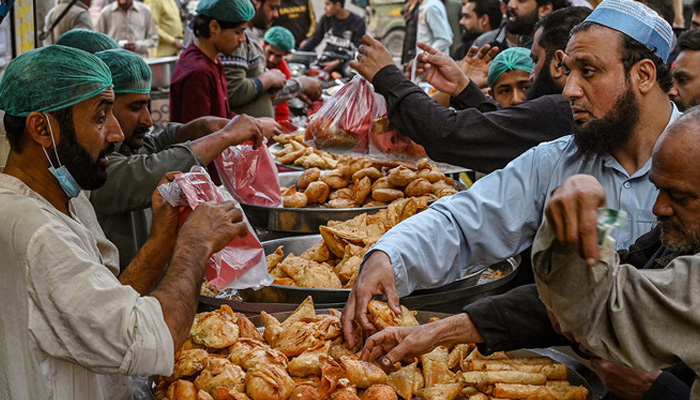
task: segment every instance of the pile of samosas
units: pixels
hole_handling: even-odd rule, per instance
[[[422,162],[415,171],[403,165],[397,166],[382,166],[365,159],[340,156],[334,169],[322,172],[320,168],[311,168],[304,171],[295,185],[281,190],[284,207],[300,208],[315,204],[326,205],[331,208],[348,208],[386,206],[392,202],[403,198],[416,197],[432,200],[457,193],[452,179],[444,175],[437,166]]]
[[[292,286],[332,289],[351,288],[356,280],[363,257],[370,247],[387,231],[400,222],[428,208],[427,199],[423,196],[397,200],[384,209],[372,215],[361,214],[346,222],[331,221],[325,226],[320,227],[322,240],[299,256],[290,253],[285,257],[282,245],[273,253],[268,255],[266,259],[269,273],[275,278],[274,284]]]
[[[279,135],[272,137],[276,142],[283,145],[283,149],[272,153],[279,163],[283,164],[300,166],[307,168],[332,169],[336,167],[338,156],[329,153],[324,151],[317,150],[308,144],[304,142],[304,131],[294,135]]]
[[[405,365],[397,363],[389,374],[375,364],[360,360],[358,347],[350,349],[342,336],[339,310],[332,310],[326,315],[317,314],[309,296],[284,322],[262,311],[261,316],[265,328],[263,334],[244,316],[223,305],[218,311],[197,314],[188,339],[175,356],[174,373],[169,377],[156,377],[155,397],[159,400],[319,400],[391,400],[420,398],[426,400],[448,400],[461,399],[476,400],[506,398],[537,400],[584,400],[587,395],[586,388],[569,385],[565,380],[566,366],[554,363],[548,358],[509,359],[501,352],[489,357],[481,356],[472,344],[458,345],[451,349],[439,347]],[[415,314],[401,305],[401,315],[394,314],[386,303],[372,300],[368,306],[369,318],[379,330],[392,326],[418,325]]]

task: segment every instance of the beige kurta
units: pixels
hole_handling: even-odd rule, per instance
[[[131,286],[122,286],[115,275],[119,271],[117,250],[104,236],[89,202],[84,194],[70,201],[70,217],[62,213],[18,179],[0,173],[0,248],[2,277],[0,285],[0,398],[21,400],[32,399],[132,399],[129,375],[171,374],[173,366],[173,342],[157,299],[139,295]]]
[[[125,41],[134,42],[136,47],[135,52],[142,57],[147,58],[150,52],[158,45],[159,39],[155,24],[149,8],[139,1],[134,1],[129,9],[125,13],[116,1],[103,9],[100,13],[96,27],[97,30],[110,36],[117,41]]]
[[[50,35],[46,39],[43,44],[46,46],[52,44],[64,33],[70,30],[79,28],[93,30],[93,26],[88,5],[81,1],[77,1],[69,10],[52,31]],[[49,29],[54,22],[63,12],[71,0],[60,0],[58,4],[49,11],[46,17],[44,29]]]
[[[574,249],[558,242],[546,222],[538,231],[533,247],[533,266],[540,297],[544,303],[558,318],[563,331],[570,332],[584,345],[599,357],[625,364],[631,367],[651,371],[682,363],[700,375],[700,348],[698,337],[700,330],[700,254],[676,257],[662,270],[640,270],[630,265],[620,264],[618,254],[590,268]],[[691,399],[700,400],[700,386],[696,381],[692,388]]]

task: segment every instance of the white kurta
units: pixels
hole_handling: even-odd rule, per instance
[[[157,299],[139,295],[132,287],[121,285],[116,276],[119,270],[117,249],[104,236],[89,202],[84,194],[70,201],[70,217],[62,213],[18,179],[5,174],[0,174],[0,347],[0,399],[130,399],[132,395],[129,375],[170,375],[173,367],[173,342]]]

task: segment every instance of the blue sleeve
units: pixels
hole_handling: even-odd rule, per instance
[[[436,287],[453,281],[479,266],[492,264],[522,252],[531,245],[537,230],[542,221],[544,204],[549,192],[549,180],[561,154],[560,147],[545,144],[528,151],[511,162],[506,168],[496,171],[478,181],[468,190],[438,201],[427,210],[402,222],[384,235],[372,249],[385,252],[390,258],[396,274],[396,286],[399,296],[407,295],[416,289]]]
[[[425,15],[426,25],[428,26],[432,33],[434,40],[431,46],[444,53],[449,55],[449,49],[453,42],[453,35],[451,27],[447,18],[446,12],[442,9],[436,6],[431,6],[426,10]]]

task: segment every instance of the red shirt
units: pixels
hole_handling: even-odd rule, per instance
[[[170,90],[170,121],[186,123],[202,116],[215,116],[229,119],[233,116],[229,106],[227,86],[222,63],[218,56],[216,63],[207,57],[193,42],[180,56],[173,73]]]
[[[290,111],[288,105],[288,101],[286,101],[276,105],[275,110],[275,118],[277,122],[290,121]],[[284,73],[285,77],[289,80],[292,76],[286,60],[282,59],[280,63],[272,68],[270,69],[277,69]]]

